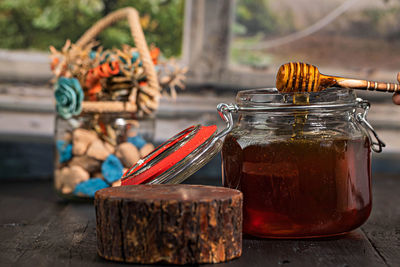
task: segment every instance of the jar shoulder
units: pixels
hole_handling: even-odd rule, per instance
[[[366,138],[367,136],[360,126],[356,123],[352,122],[347,122],[343,123],[339,123],[334,126],[326,127],[314,125],[311,127],[296,128],[292,124],[284,127],[270,127],[267,125],[260,124],[256,125],[245,125],[242,123],[235,124],[231,132],[227,134],[225,140],[233,139],[240,144],[268,144],[274,142],[279,142],[307,140],[318,140],[322,141],[337,140],[353,140]]]

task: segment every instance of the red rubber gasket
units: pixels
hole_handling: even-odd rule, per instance
[[[121,184],[122,186],[127,185],[135,185],[139,184],[146,183],[154,179],[161,174],[169,169],[182,160],[201,145],[213,135],[217,130],[216,124],[211,126],[201,126],[197,133],[188,141],[180,148],[163,159],[150,168],[137,175],[130,177],[129,176],[122,179]],[[128,170],[124,176],[129,173],[132,173],[137,171],[141,168],[145,167],[147,163],[148,163],[160,154],[181,140],[191,132],[187,132],[187,133],[173,140],[176,137],[174,137],[161,145],[155,149],[156,153],[153,152],[149,155],[151,155],[146,161],[138,166],[134,169]],[[189,130],[193,129],[193,126],[181,132],[182,133]]]
[[[144,161],[138,165],[137,166],[138,163],[134,164],[131,168],[126,171],[123,176],[122,181],[128,178],[130,178],[126,176],[131,176],[134,172],[139,171],[140,168],[144,167],[151,161],[159,155],[168,149],[172,147],[178,142],[179,142],[186,137],[194,130],[195,130],[196,126],[191,126],[177,134],[173,137],[168,140],[157,147],[151,152],[143,159]]]

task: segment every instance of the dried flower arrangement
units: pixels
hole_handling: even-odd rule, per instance
[[[51,68],[54,74],[53,81],[56,85],[55,92],[57,112],[62,117],[67,119],[75,115],[79,115],[82,110],[82,101],[119,101],[129,103],[131,107],[129,111],[137,112],[139,116],[146,114],[150,114],[158,108],[160,94],[176,98],[176,88],[184,89],[185,74],[188,68],[179,66],[175,60],[160,60],[160,49],[153,46],[150,50],[150,55],[157,72],[161,90],[149,87],[147,79],[138,49],[124,44],[121,49],[104,50],[101,46],[95,49],[97,43],[93,42],[83,46],[72,45],[69,39],[60,51],[51,46]]]

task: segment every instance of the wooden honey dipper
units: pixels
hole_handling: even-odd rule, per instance
[[[396,93],[400,92],[399,84],[378,82],[363,80],[352,79],[340,77],[324,75],[319,72],[318,68],[310,64],[297,62],[291,62],[283,65],[279,68],[276,79],[276,86],[280,93],[291,92],[318,92],[330,87],[334,87],[356,89],[378,91]]]

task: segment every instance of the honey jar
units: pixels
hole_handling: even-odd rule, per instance
[[[221,117],[226,123],[226,128],[218,132],[216,125],[206,126],[199,125],[189,127],[159,146],[155,150],[132,166],[124,175],[121,181],[122,185],[149,184],[169,184],[180,183],[203,166],[220,151],[222,151],[222,186],[241,190],[244,196],[243,209],[243,232],[259,237],[280,238],[307,238],[331,236],[342,234],[357,228],[367,220],[371,210],[371,150],[380,152],[384,144],[378,137],[366,118],[369,107],[368,102],[356,97],[354,90],[333,88],[314,93],[279,93],[276,88],[241,91],[237,94],[236,104],[219,104],[217,109]],[[233,113],[238,113],[238,121],[234,124]]]
[[[375,133],[366,120],[366,112],[370,104],[357,98],[352,90],[344,89],[329,89],[318,93],[288,94],[280,94],[274,89],[240,91],[237,95],[236,104],[230,107],[231,111],[237,111],[239,115],[238,121],[225,138],[222,149],[223,167],[223,185],[230,188],[239,189],[244,194],[244,213],[243,232],[254,236],[276,238],[306,238],[332,236],[348,232],[362,225],[370,215],[371,207],[371,148],[379,152],[384,144],[379,139],[372,141],[370,133]],[[364,108],[365,112],[359,113],[360,108]]]

